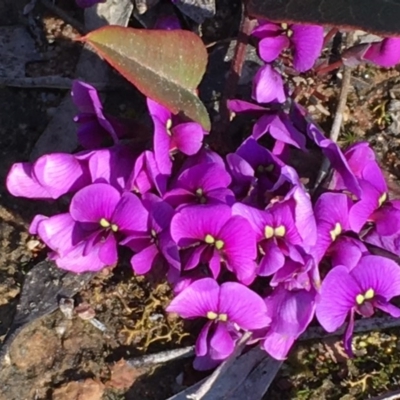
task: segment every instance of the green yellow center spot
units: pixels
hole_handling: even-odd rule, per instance
[[[218,315],[218,320],[224,322],[225,322],[229,319],[228,318],[227,314],[223,313]]]
[[[267,226],[269,225],[265,226],[264,231],[265,238],[268,239],[272,238],[274,235],[274,228],[271,226]]]
[[[382,205],[387,199],[387,193],[383,193],[380,197],[378,202],[380,207],[381,205],[382,207]]]
[[[282,225],[274,229],[274,236],[279,237],[284,237],[286,232],[286,230],[284,226]]]
[[[215,243],[215,246],[217,250],[221,250],[223,248],[224,244],[225,243],[221,240],[217,240]]]
[[[118,225],[114,224],[111,224],[111,229],[113,232],[117,232],[119,230]]]
[[[109,221],[107,219],[103,218],[102,218],[99,223],[100,223],[100,226],[104,228],[109,228],[111,225]]]
[[[171,130],[172,126],[172,120],[170,119],[168,119],[166,123],[166,127],[168,135],[171,136],[172,136],[172,134],[170,130]]]
[[[152,228],[151,232],[150,232],[152,237],[155,238],[157,237],[157,234],[155,230],[153,229]]]
[[[208,234],[207,234],[205,238],[205,242],[208,244],[213,244],[215,243],[215,239],[212,235]]]
[[[363,294],[358,294],[356,297],[356,302],[358,305],[362,305],[363,304],[365,300],[371,300],[375,295],[374,289],[370,288]]]
[[[330,232],[330,234],[332,241],[335,241],[337,237],[341,234],[342,230],[341,224],[338,221],[335,225],[334,230],[333,228]]]
[[[218,318],[218,314],[212,311],[208,311],[210,312],[207,312],[207,318],[211,320],[216,320]]]
[[[195,192],[198,197],[201,197],[203,194],[203,190],[200,188],[198,188]]]

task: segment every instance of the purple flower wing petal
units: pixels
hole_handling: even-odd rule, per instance
[[[267,37],[263,39],[259,42],[258,49],[260,57],[262,60],[268,63],[273,61],[277,59],[282,51],[288,47],[290,43],[288,38],[283,35],[272,37]]]
[[[208,312],[218,313],[218,308],[220,288],[217,282],[211,278],[205,278],[196,281],[179,293],[172,301],[166,310],[169,312],[174,312],[178,314],[183,318],[206,317]]]
[[[193,155],[197,153],[201,148],[204,135],[204,131],[202,127],[197,123],[191,122],[176,125],[173,129],[172,127],[173,143],[174,147],[175,147],[183,153],[187,155]]]
[[[330,271],[325,278],[322,283],[320,294],[320,298],[316,308],[316,315],[319,322],[326,331],[332,332],[339,328],[344,322],[351,309],[356,305],[356,296],[363,293],[360,286],[355,278],[349,274],[349,272],[347,268],[343,266],[337,266]]]
[[[212,275],[214,279],[217,279],[220,273],[221,267],[221,257],[219,253],[216,249],[214,249],[213,254],[210,260],[209,261],[209,267],[211,271]]]
[[[208,321],[204,326],[200,332],[196,341],[195,348],[195,352],[197,356],[205,356],[208,352],[208,337],[210,329],[213,323],[212,321]]]
[[[116,264],[118,260],[117,247],[117,243],[115,237],[111,232],[106,239],[106,240],[101,242],[99,251],[98,256],[99,254],[99,259],[106,265],[111,266]]]
[[[223,360],[229,357],[232,353],[234,349],[234,341],[231,336],[229,332],[225,323],[218,322],[216,328],[210,340],[210,354],[212,359],[216,359]]]
[[[283,267],[285,260],[285,258],[281,250],[277,245],[276,240],[267,240],[262,243],[262,249],[265,254],[262,258],[259,264],[259,268],[257,272],[258,276],[269,276],[273,274]]]
[[[340,236],[332,245],[329,251],[329,254],[331,258],[332,266],[340,265],[344,265],[350,270],[354,268],[358,263],[363,255],[369,252],[368,251],[364,244],[358,240],[350,237],[344,236]]]
[[[159,247],[160,251],[169,264],[171,266],[176,269],[181,270],[181,263],[178,248],[176,244],[172,239],[169,230],[166,230],[158,234]]]
[[[291,26],[293,33],[291,39],[294,46],[294,58],[293,63],[296,70],[300,72],[304,72],[312,68],[315,62],[321,53],[324,39],[324,29],[322,26],[308,25],[299,25],[295,24]]]
[[[204,242],[207,235],[211,235],[215,238],[223,226],[230,217],[231,215],[231,210],[229,206],[223,205],[204,205],[200,206],[189,206],[184,208],[175,214],[171,222],[171,235],[174,240],[180,247],[184,247],[193,244],[193,241],[199,240]]]
[[[265,107],[252,103],[241,100],[235,99],[233,100],[228,100],[228,108],[232,111],[236,113],[254,113],[258,115],[261,114],[265,113],[267,110]]]
[[[366,52],[363,57],[366,60],[374,63],[380,66],[388,68],[395,66],[396,64],[400,62],[400,39],[395,37],[384,38],[381,42],[373,43],[371,44]]]
[[[116,189],[110,185],[102,183],[95,183],[82,189],[75,194],[71,201],[70,208],[70,212],[73,219],[80,222],[88,222],[99,223],[104,218],[110,222],[114,211],[117,205],[120,200],[121,196],[117,189]]]
[[[207,249],[208,245],[203,244],[205,245],[200,245],[193,248],[192,247],[182,252],[182,265],[184,270],[190,270],[198,266],[200,262],[200,260],[203,254]]]
[[[397,307],[387,302],[375,302],[374,305],[377,308],[381,310],[395,318],[400,318],[400,308]]]
[[[271,329],[267,333],[265,338],[263,341],[262,345],[265,351],[276,360],[285,360],[295,340],[295,337],[287,335],[282,334]]]
[[[167,129],[166,125],[157,119],[154,119],[154,154],[158,169],[163,174],[168,175],[171,173],[172,165],[172,161],[170,153],[172,143],[172,139]]]
[[[268,326],[271,320],[267,313],[267,308],[265,303],[261,297],[253,291],[240,283],[232,282],[227,282],[222,284],[219,299],[219,312],[228,314],[228,321],[236,323],[241,329],[250,330],[260,329]]]
[[[400,295],[400,268],[395,261],[389,259],[384,257],[372,255],[369,255],[362,258],[358,265],[351,272],[352,277],[357,281],[361,289],[360,294],[364,294],[368,289],[373,289],[376,295],[379,295],[389,301],[392,297]]]
[[[253,81],[253,86],[252,97],[259,103],[270,103],[276,101],[280,103],[285,102],[286,98],[283,81],[281,75],[270,65],[266,65],[260,68],[256,74]]]
[[[156,246],[153,244],[139,252],[133,256],[130,261],[132,267],[136,274],[142,275],[148,273],[152,267],[156,258],[157,258],[159,252]]]
[[[375,221],[376,229],[378,234],[384,236],[390,236],[400,232],[400,210],[391,206],[390,204],[384,205],[379,208],[375,211],[371,217],[371,220]]]

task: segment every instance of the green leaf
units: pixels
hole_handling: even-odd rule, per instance
[[[80,40],[89,43],[96,51],[102,57],[130,82],[134,85],[146,96],[166,107],[174,114],[180,114],[202,125],[204,129],[210,130],[210,121],[208,113],[204,105],[196,94],[196,89],[205,73],[208,57],[206,49],[200,38],[192,32],[181,30],[150,30],[127,28],[116,26],[107,26],[91,32]]]

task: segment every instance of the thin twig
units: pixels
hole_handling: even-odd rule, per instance
[[[166,351],[161,352],[153,354],[145,355],[144,356],[131,359],[128,359],[126,362],[129,366],[137,368],[149,365],[168,362],[173,360],[190,357],[194,355],[194,346],[189,346],[183,348]]]
[[[84,27],[85,26],[69,15],[63,10],[54,4],[50,1],[46,0],[40,0],[43,6],[56,15],[65,22],[70,25],[79,32],[79,33],[84,35],[88,33],[88,30]]]
[[[336,110],[333,122],[329,136],[332,141],[337,142],[340,132],[343,120],[343,116],[345,109],[347,101],[348,94],[351,86],[351,75],[352,69],[347,66],[343,66],[343,75],[339,97],[339,99]],[[318,188],[327,175],[329,171],[330,164],[329,160],[325,157],[320,168],[314,187],[314,192]],[[347,37],[346,44],[347,49],[353,42],[353,33],[349,33]]]

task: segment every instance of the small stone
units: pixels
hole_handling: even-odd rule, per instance
[[[103,396],[104,392],[104,385],[100,382],[96,381],[92,379],[87,379],[83,381],[70,382],[54,390],[52,396],[52,400],[101,400]]]

